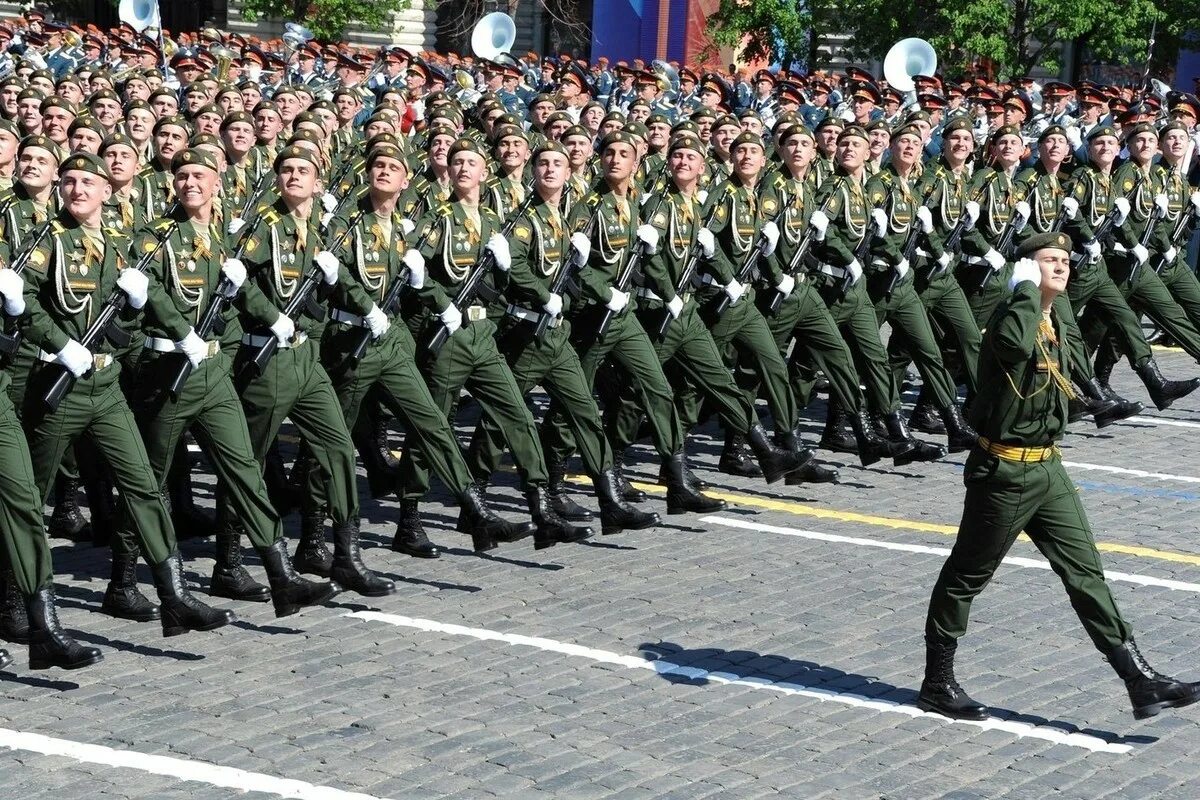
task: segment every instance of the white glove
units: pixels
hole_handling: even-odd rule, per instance
[[[1066,135],[1072,149],[1079,149],[1082,145],[1082,137],[1079,128],[1071,126],[1066,129]]]
[[[814,229],[814,240],[818,242],[824,241],[830,220],[821,209],[814,211],[809,220],[809,225]]]
[[[228,224],[228,233],[231,235],[236,235],[245,227],[246,221],[239,217],[233,217]]]
[[[93,366],[93,354],[77,341],[72,339],[56,355],[56,361],[70,371],[75,378],[83,377]]]
[[[629,304],[629,294],[621,291],[615,288],[611,288],[611,299],[606,303],[606,307],[615,313],[619,313]]]
[[[907,259],[903,259],[894,267],[902,280],[908,273],[910,269],[910,265]]]
[[[760,233],[767,242],[767,247],[763,250],[763,254],[769,257],[774,253],[777,246],[780,233],[778,227],[774,221],[768,221],[763,226]]]
[[[994,271],[999,271],[1005,266],[1005,259],[996,249],[990,249],[983,257],[990,268]]]
[[[888,222],[887,214],[881,209],[876,208],[871,210],[871,218],[877,235],[881,237],[887,232]]]
[[[642,224],[637,228],[636,233],[637,238],[644,244],[648,255],[652,255],[656,253],[659,239],[659,235],[657,231],[653,226],[646,224]]]
[[[673,319],[678,319],[682,312],[684,305],[682,298],[677,295],[674,298],[666,303],[666,307],[671,315]]]
[[[947,268],[953,259],[953,255],[949,251],[945,251],[938,257],[937,262],[939,271]]]
[[[695,197],[699,204],[702,205],[706,203],[709,195],[708,191],[704,189],[699,189],[696,193]]]
[[[550,293],[548,301],[543,306],[544,311],[554,317],[560,316],[563,309],[563,299],[558,293]]]
[[[1029,205],[1024,201],[1018,201],[1012,218],[1013,230],[1018,233],[1024,230],[1028,222],[1031,212]]]
[[[1169,201],[1168,196],[1164,193],[1160,193],[1155,196],[1154,205],[1154,211],[1156,218],[1161,219],[1166,218],[1169,212]]]
[[[416,224],[411,219],[403,218],[400,223],[404,236],[410,235],[416,228]]]
[[[855,258],[845,269],[850,272],[852,276],[852,284],[857,283],[861,278],[863,274],[863,270],[860,262]]]
[[[331,213],[337,210],[339,203],[338,198],[330,192],[325,192],[321,199],[322,206],[325,211]]]
[[[401,258],[402,262],[409,271],[408,284],[414,289],[419,289],[423,288],[426,275],[425,259],[419,251],[414,249],[408,249]]]
[[[511,255],[508,243],[504,236],[498,233],[493,233],[485,245],[485,249],[493,254],[497,268],[504,272],[508,272],[511,267]]]
[[[734,278],[728,284],[723,287],[725,294],[730,298],[731,304],[736,304],[745,292],[746,287]]]
[[[590,241],[587,235],[582,232],[577,231],[571,235],[570,240],[571,246],[575,252],[574,263],[578,266],[585,265],[590,257]]]
[[[964,213],[968,220],[965,226],[965,230],[973,230],[980,216],[981,210],[978,202],[974,201],[968,201],[964,206]]]
[[[1119,197],[1114,200],[1114,207],[1118,214],[1115,221],[1118,226],[1123,224],[1127,218],[1130,211],[1130,203],[1125,197]]]
[[[314,258],[314,262],[320,269],[323,275],[324,283],[331,286],[336,284],[338,280],[339,266],[338,258],[328,251],[323,250],[318,252]]]
[[[1101,252],[1100,242],[1092,240],[1084,243],[1083,247],[1085,252],[1089,258],[1089,261],[1094,262],[1099,259]]]
[[[1067,197],[1062,200],[1062,208],[1066,214],[1066,218],[1070,220],[1074,220],[1078,214],[1079,208],[1079,203],[1074,197]]]
[[[207,355],[207,346],[203,339],[192,328],[185,337],[177,343],[188,359],[193,368],[199,367]]]
[[[644,206],[649,200],[652,195],[648,192],[644,192],[639,200],[639,205]]]
[[[26,307],[23,295],[24,284],[21,275],[9,268],[2,268],[0,272],[0,293],[4,299],[4,312],[10,316],[17,317],[24,313]]]
[[[1162,253],[1164,264],[1169,266],[1169,265],[1173,264],[1178,254],[1177,247],[1172,246]]]
[[[117,280],[117,286],[127,295],[130,305],[135,309],[142,309],[148,298],[148,277],[137,269],[128,268],[122,270]]]
[[[1019,260],[1015,263],[1012,275],[1009,281],[1009,287],[1011,291],[1020,283],[1024,281],[1031,281],[1035,287],[1040,287],[1041,277],[1041,270],[1039,265],[1034,259],[1024,258]]]
[[[286,315],[280,314],[276,321],[269,326],[271,331],[281,345],[285,344],[291,340],[295,334],[295,325],[293,320]]]
[[[247,274],[245,266],[239,259],[233,258],[228,258],[223,263],[221,270],[222,276],[231,284],[226,289],[224,293],[226,297],[234,297],[238,292],[246,280]]]
[[[451,303],[447,308],[440,312],[439,317],[441,321],[445,324],[451,335],[462,327],[462,314],[455,304]]]
[[[1200,216],[1200,189],[1192,193],[1189,198],[1193,213]]]
[[[1139,243],[1133,246],[1129,251],[1136,260],[1138,266],[1145,264],[1149,258],[1149,253],[1146,247],[1145,247]]]
[[[323,214],[320,219],[320,223],[322,227],[327,229],[330,225],[335,216],[334,212],[328,211]]]
[[[711,230],[702,227],[697,233],[697,243],[701,246],[702,253],[705,258],[711,258],[714,256],[716,247],[715,238]]]
[[[785,274],[779,283],[774,288],[786,298],[794,291],[795,283],[795,278],[789,274]]]
[[[922,231],[926,234],[932,233],[933,229],[933,220],[932,215],[928,208],[924,206],[919,206],[916,212],[916,216],[921,226]]]
[[[373,304],[371,309],[365,316],[365,320],[370,331],[373,339],[378,339],[388,332],[391,323],[387,316],[378,305]]]

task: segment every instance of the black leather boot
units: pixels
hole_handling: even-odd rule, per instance
[[[624,500],[631,503],[639,503],[648,501],[648,496],[644,491],[634,488],[627,479],[624,474],[624,461],[625,455],[624,451],[618,451],[614,448],[613,459],[613,467],[620,483],[621,493]]]
[[[669,478],[667,489],[667,515],[690,513],[713,513],[723,510],[727,507],[725,501],[708,497],[700,493],[686,478],[685,455],[681,452],[668,458],[664,464]]]
[[[321,605],[342,590],[335,582],[315,582],[304,578],[296,572],[289,558],[285,540],[281,539],[266,547],[258,550],[270,583],[270,591],[276,617],[283,617],[296,613],[301,607]]]
[[[949,452],[954,453],[966,451],[972,448],[978,440],[978,435],[965,420],[957,403],[956,402],[938,411],[945,427]]]
[[[394,454],[389,441],[389,433],[386,414],[376,413],[373,428],[373,442],[376,453],[382,466],[388,470],[398,470],[400,461]]]
[[[1086,409],[1086,413],[1092,415],[1094,424],[1100,429],[1119,421],[1142,412],[1144,408],[1140,402],[1125,400],[1110,389],[1107,393],[1098,379],[1094,377],[1086,380],[1076,379],[1077,398]]]
[[[191,631],[209,631],[229,624],[237,620],[232,611],[213,608],[196,599],[191,593],[184,582],[182,560],[178,550],[173,550],[162,563],[150,565],[161,606],[163,637],[172,637]]]
[[[621,496],[619,489],[619,482],[614,471],[610,469],[604,472],[593,480],[595,491],[600,504],[601,531],[603,535],[617,534],[625,530],[639,530],[654,527],[662,523],[659,514],[652,512],[644,512],[625,502]]]
[[[868,419],[864,409],[858,412],[847,415],[854,437],[860,461],[863,467],[872,465],[885,457],[894,457],[905,454],[915,447],[911,442],[891,442],[877,435]]]
[[[810,455],[799,468],[787,474],[785,480],[785,485],[798,485],[808,483],[835,483],[839,476],[838,472],[835,468],[819,464],[812,456],[812,451],[804,447],[799,429],[795,427],[780,436],[781,443],[784,448],[800,457],[806,452]]]
[[[254,602],[268,602],[272,595],[270,589],[254,580],[242,564],[241,539],[240,532],[233,523],[225,523],[218,531],[216,538],[216,558],[210,586],[210,596]]]
[[[1126,642],[1108,653],[1106,657],[1118,675],[1125,683],[1131,702],[1135,719],[1145,719],[1156,715],[1164,709],[1190,705],[1200,699],[1200,683],[1185,682],[1160,674],[1148,664],[1131,636]]]
[[[955,640],[935,641],[926,635],[926,664],[925,675],[917,700],[917,707],[925,711],[935,712],[954,719],[981,720],[988,718],[987,708],[969,697],[958,683],[954,674],[954,660],[957,644]]]
[[[338,584],[348,590],[367,597],[380,597],[392,594],[396,589],[393,581],[379,577],[362,562],[359,539],[360,531],[358,519],[354,519],[335,525],[333,530],[334,544],[333,564],[330,577]]]
[[[214,515],[202,511],[195,506],[188,456],[185,442],[181,441],[176,451],[176,456],[168,473],[167,480],[172,520],[178,540],[209,537],[216,528],[216,520]]]
[[[911,429],[922,432],[937,435],[947,434],[946,426],[924,390],[921,391],[909,419],[909,425]]]
[[[69,478],[59,475],[55,482],[55,506],[48,527],[48,535],[55,538],[83,541],[92,539],[90,524],[81,511],[78,504],[80,481],[76,478]]]
[[[1144,384],[1155,405],[1160,411],[1170,407],[1174,401],[1188,395],[1200,386],[1200,377],[1184,381],[1167,380],[1162,374],[1155,360],[1153,356],[1134,370]]]
[[[560,543],[572,543],[587,540],[594,534],[590,527],[576,526],[555,514],[549,503],[549,492],[543,487],[531,487],[526,494],[529,509],[536,527],[534,534],[535,549],[539,550],[548,548]]]
[[[323,510],[317,511],[305,511],[301,518],[301,537],[293,564],[298,571],[326,578],[330,577],[333,564],[333,558],[327,547],[324,529],[325,516]]]
[[[30,632],[25,599],[17,588],[14,574],[6,568],[0,576],[3,585],[0,589],[0,638],[15,644],[29,644]]]
[[[471,484],[459,499],[460,511],[457,528],[459,532],[471,534],[475,552],[484,552],[495,548],[498,542],[514,542],[531,535],[535,532],[537,526],[532,523],[513,523],[499,516],[488,507],[484,500],[482,492],[477,485]]]
[[[101,661],[104,657],[98,649],[81,645],[62,628],[57,616],[55,594],[52,586],[47,586],[27,599],[27,612],[30,628],[29,667],[33,670],[41,670],[53,667],[71,670],[93,665]]]
[[[112,558],[111,577],[102,602],[101,610],[110,616],[142,622],[157,620],[161,618],[160,607],[147,598],[139,589],[136,575],[137,553],[127,553],[114,549],[111,554]]]
[[[381,415],[376,414],[373,420],[362,420],[352,433],[355,445],[367,474],[368,486],[372,497],[377,500],[385,499],[394,493],[398,477],[398,460],[392,455],[386,422]]]
[[[5,650],[0,648],[0,669],[6,668],[13,663],[13,657]]]
[[[440,557],[440,549],[429,541],[419,514],[418,501],[410,499],[403,499],[400,504],[400,514],[395,534],[391,546],[391,550],[414,557],[431,559]]]
[[[797,451],[777,449],[772,445],[764,428],[756,422],[748,432],[746,438],[757,459],[764,478],[768,484],[777,482],[789,473],[795,471],[813,458],[814,450],[801,447]]]
[[[551,450],[547,449],[547,465],[548,479],[547,490],[551,508],[558,517],[574,522],[593,522],[593,515],[588,509],[575,502],[569,495],[565,480],[565,463],[551,454]]]
[[[721,456],[718,465],[718,470],[724,473],[740,477],[755,478],[763,476],[763,472],[755,462],[747,448],[747,439],[745,435],[732,432],[727,432]]]
[[[268,452],[264,461],[264,480],[267,487],[268,495],[278,514],[281,518],[287,516],[298,503],[299,499],[288,480],[287,471],[278,448],[278,442],[274,442]]]
[[[699,478],[690,467],[687,463],[688,445],[686,437],[683,451],[685,464],[684,469],[685,478],[693,489],[700,492],[708,491],[711,487],[708,483]],[[665,461],[660,466],[657,484],[664,486],[669,486],[670,479]]]
[[[819,444],[820,448],[834,452],[853,453],[859,453],[859,446],[854,436],[846,432],[847,414],[843,406],[831,397],[828,403],[826,422]]]
[[[893,462],[895,466],[902,466],[916,462],[925,462],[934,461],[942,458],[948,453],[944,447],[917,439],[911,436],[899,412],[897,411],[883,415],[882,419],[888,433],[889,440],[893,442],[913,442],[913,448],[902,455],[893,456]]]
[[[1116,396],[1110,385],[1111,373],[1118,360],[1109,342],[1105,340],[1097,349],[1093,366],[1093,373],[1105,396]]]

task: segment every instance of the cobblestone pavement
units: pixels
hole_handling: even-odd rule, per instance
[[[699,469],[733,505],[714,517],[670,517],[664,527],[535,552],[528,540],[479,558],[452,528],[456,511],[438,499],[425,505],[426,526],[448,551],[436,562],[407,558],[388,550],[396,503],[363,500],[367,562],[398,580],[397,594],[374,602],[343,594],[336,604],[275,621],[268,605],[224,602],[242,621],[215,633],[163,639],[156,625],[113,620],[99,613],[108,560],[88,546],[54,542],[64,623],[106,652],[103,664],[77,672],[28,672],[23,648],[10,646],[18,661],[0,676],[0,784],[9,798],[382,798],[469,797],[674,798],[787,796],[805,798],[1146,798],[1191,800],[1199,794],[1200,706],[1135,723],[1121,684],[1087,641],[1057,580],[1023,539],[977,604],[971,630],[960,649],[958,677],[974,696],[995,708],[990,724],[951,723],[913,707],[923,665],[922,623],[929,590],[959,521],[963,456],[898,470],[862,469],[844,456],[827,458],[843,470],[839,486],[772,487],[715,473],[719,442],[701,435],[695,447]],[[1200,528],[1195,514],[1200,493],[1200,399],[1189,397],[1173,408],[1099,431],[1087,424],[1073,427],[1064,455],[1085,499],[1119,601],[1151,662],[1164,672],[1200,678]],[[211,540],[184,543],[189,579],[203,589],[211,572]],[[512,473],[494,491],[504,514],[524,514]],[[1185,355],[1173,352],[1158,356],[1170,377],[1197,374]],[[648,482],[657,473],[650,450],[634,457],[630,472]],[[1129,396],[1146,400],[1130,370],[1121,368],[1114,385]]]

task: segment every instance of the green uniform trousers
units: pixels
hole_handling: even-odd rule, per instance
[[[148,352],[141,360],[132,402],[154,474],[165,492],[167,476],[185,431],[191,430],[212,467],[219,482],[222,503],[234,516],[256,548],[266,548],[282,537],[281,521],[268,496],[261,466],[255,456],[244,412],[230,377],[231,356],[223,351],[195,368],[177,399],[171,398],[168,388],[180,364],[179,355]],[[127,525],[120,524],[113,540],[114,551],[134,552],[132,534]]]
[[[671,374],[688,383],[689,388],[699,392],[719,413],[723,426],[732,433],[745,433],[757,421],[751,397],[736,384],[719,348],[700,316],[697,304],[689,299],[685,304],[679,318],[672,320],[663,337],[653,345],[660,364],[672,364]],[[610,430],[615,449],[622,452],[637,439],[644,414],[642,406],[630,393],[623,393]],[[639,319],[646,328],[656,330],[662,319],[663,307],[639,309]]]
[[[538,442],[537,428],[518,384],[496,345],[494,323],[483,320],[467,324],[451,336],[436,356],[426,355],[422,366],[433,401],[447,420],[457,404],[460,392],[465,389],[478,401],[481,407],[499,426],[512,452],[515,464],[525,486],[544,486],[548,479],[543,454]],[[401,499],[421,499],[430,488],[424,448],[406,447],[400,464],[399,493]]]
[[[521,321],[508,328],[499,338],[498,344],[508,363],[521,393],[525,395],[540,384],[564,416],[574,438],[586,473],[594,479],[613,466],[613,451],[601,421],[600,412],[576,352],[569,342],[570,323],[565,321],[559,328],[549,328],[541,341],[535,340],[533,323]],[[497,468],[503,453],[504,432],[493,418],[484,413],[468,447],[468,461],[472,474],[480,481],[487,481]]]
[[[56,366],[38,364],[30,374],[22,420],[26,431],[39,499],[46,497],[64,453],[78,437],[88,437],[107,461],[119,494],[118,511],[134,530],[148,564],[160,564],[176,546],[175,533],[135,419],[119,387],[120,365],[116,364],[78,380],[55,412],[49,412],[42,399],[60,372]],[[40,585],[51,579],[48,573],[39,577]]]
[[[888,414],[900,408],[897,386],[888,367],[886,353],[879,336],[879,325],[864,285],[865,281],[860,279],[842,294],[838,283],[825,282],[817,289],[851,354],[857,371],[865,386],[869,411]],[[805,387],[805,396],[811,393],[811,385]]]
[[[354,430],[369,394],[377,388],[379,400],[404,424],[407,434],[406,447],[419,447],[424,461],[451,491],[458,493],[465,491],[472,479],[447,415],[434,400],[415,360],[415,346],[408,328],[402,324],[394,324],[384,336],[368,345],[363,357],[355,364],[350,364],[346,357],[362,333],[362,328],[331,325],[322,338],[322,359],[333,383],[348,429]]]
[[[790,384],[788,368],[767,322],[755,303],[754,289],[747,289],[745,295],[718,316],[715,310],[717,299],[713,298],[699,304],[698,317],[708,328],[718,351],[722,354],[727,368],[732,369],[740,364],[741,387],[752,407],[760,386],[774,420],[776,431],[791,431],[799,421],[797,403]],[[681,419],[685,430],[690,430],[700,419],[701,396],[692,392],[681,396]],[[747,427],[730,428],[730,432],[746,432]]]
[[[1103,261],[1078,267],[1074,263],[1067,291],[1071,306],[1079,316],[1072,317],[1070,325],[1077,328],[1090,327],[1093,333],[1085,339],[1086,330],[1077,335],[1074,330],[1069,338],[1072,368],[1075,372],[1086,371],[1084,377],[1090,379],[1094,374],[1087,351],[1087,344],[1094,346],[1110,328],[1134,369],[1143,364],[1153,355],[1136,316],[1112,279]]]
[[[1059,455],[1042,462],[1023,463],[1003,460],[975,447],[967,458],[964,475],[966,490],[964,508],[955,544],[939,575],[931,595],[926,628],[927,637],[958,639],[966,633],[971,603],[991,579],[1020,532],[1025,531],[1065,585],[1072,606],[1098,650],[1105,654],[1129,639],[1130,627],[1120,614],[1105,580],[1099,554],[1077,490],[1067,475]]]
[[[945,409],[957,401],[957,385],[945,367],[931,326],[928,312],[915,291],[912,280],[907,278],[898,282],[888,297],[887,286],[891,279],[890,273],[872,275],[868,285],[878,327],[887,322],[891,326],[891,339],[901,338],[905,348],[910,354],[936,407]]]
[[[1188,266],[1183,255],[1177,257],[1174,263],[1163,269],[1159,276],[1175,301],[1184,311],[1193,326],[1200,326],[1200,283],[1195,274]]]
[[[311,340],[296,347],[279,349],[262,374],[241,387],[240,395],[254,454],[261,468],[285,418],[295,425],[319,466],[330,517],[335,525],[357,519],[359,512],[354,448],[336,395],[328,376],[318,360],[318,348]],[[254,348],[243,347],[235,360],[235,374],[240,374],[241,362],[253,356]]]
[[[596,336],[605,308],[593,304],[572,319],[571,341],[579,356],[583,373],[589,387],[594,387],[597,373],[609,357],[615,362],[622,377],[629,381],[648,418],[654,445],[660,456],[666,458],[680,452],[683,447],[683,430],[674,401],[674,394],[664,374],[659,358],[645,330],[634,314],[627,309],[614,316],[603,338]],[[557,402],[552,402],[543,426],[543,440],[548,451],[561,461],[567,460],[573,451],[575,443]]]
[[[944,353],[951,335],[958,351],[962,370],[961,374],[971,396],[977,389],[977,370],[982,338],[981,332],[960,285],[948,271],[931,276],[928,268],[918,269],[913,286],[929,317],[935,338]],[[895,380],[899,383],[909,362],[913,360],[904,337],[892,336],[888,345],[889,360]],[[922,394],[929,396],[927,389],[922,388]]]
[[[15,409],[6,394],[0,393],[0,450],[4,455],[4,465],[0,472],[0,535],[3,539],[6,562],[15,574],[16,587],[25,596],[32,595],[52,582],[52,565],[50,551],[44,532],[42,513],[42,496],[39,495],[25,435]]]
[[[797,276],[794,291],[783,301],[775,314],[769,312],[770,291],[759,296],[758,303],[781,355],[785,354],[791,339],[795,338],[794,350],[790,359],[793,392],[800,407],[807,406],[811,396],[812,383],[797,369],[799,365],[821,370],[830,382],[830,394],[844,408],[855,414],[862,408],[864,401],[858,375],[854,367],[852,353],[820,295],[805,276]]]
[[[993,272],[988,265],[969,265],[961,262],[955,270],[955,276],[964,294],[979,329],[983,331],[995,310],[1003,299],[1009,295],[1008,283],[1013,271],[1013,264],[1009,262],[997,272]],[[985,275],[990,275],[984,284]]]
[[[1137,332],[1144,342],[1139,320],[1141,313],[1149,316],[1170,334],[1171,338],[1194,359],[1200,360],[1200,332],[1193,325],[1184,309],[1175,302],[1170,292],[1156,273],[1146,265],[1132,270],[1132,259],[1114,257],[1110,262],[1109,275],[1132,311],[1129,315],[1137,326]],[[1083,312],[1080,325],[1089,345],[1094,348],[1100,345],[1109,331],[1109,323],[1090,304]],[[1127,337],[1117,336],[1117,345],[1128,347]]]
[[[17,353],[13,354],[5,370],[12,379],[6,392],[18,414],[24,405],[24,398],[30,372],[33,366],[37,361],[36,356],[38,348],[23,340]],[[64,452],[58,473],[65,478],[78,480],[81,476],[75,448],[69,448]]]

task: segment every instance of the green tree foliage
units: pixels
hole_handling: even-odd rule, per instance
[[[813,17],[799,0],[721,0],[717,13],[709,17],[708,37],[715,45],[735,48],[737,58],[744,61],[761,60],[782,62],[785,66],[807,56],[809,44],[809,33],[813,26]]]
[[[317,39],[338,40],[349,25],[353,24],[374,30],[391,29],[392,14],[409,6],[409,0],[244,0],[242,7],[243,16],[251,22],[261,17],[296,22],[312,30]]]

